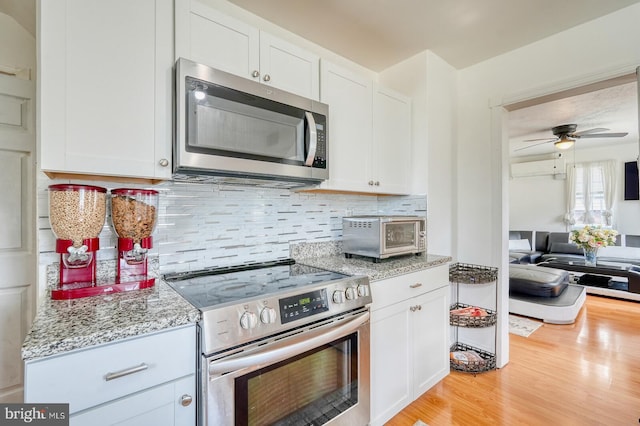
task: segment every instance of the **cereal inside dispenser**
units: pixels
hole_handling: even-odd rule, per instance
[[[111,190],[111,220],[113,228],[118,236],[118,251],[117,282],[123,282],[147,279],[147,254],[152,245],[152,235],[157,222],[158,192],[154,190],[121,188]]]
[[[86,185],[66,184],[49,185],[49,215],[51,228],[56,238],[56,252],[60,254],[59,288],[93,286],[96,282],[96,264],[95,253],[99,248],[99,241],[98,236],[104,224],[106,209],[106,189],[101,187]]]

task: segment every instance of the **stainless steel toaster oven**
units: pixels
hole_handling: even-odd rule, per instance
[[[426,251],[426,218],[417,216],[352,216],[343,218],[343,250],[347,258],[357,255],[373,258],[374,262],[394,256],[410,254],[420,254]]]

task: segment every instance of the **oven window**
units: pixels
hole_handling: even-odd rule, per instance
[[[353,334],[289,359],[235,379],[235,425],[323,425],[351,407],[358,403],[358,358],[357,333]]]
[[[385,226],[385,245],[387,249],[410,247],[415,246],[415,239],[416,227],[415,222],[411,222],[407,223],[387,223]]]

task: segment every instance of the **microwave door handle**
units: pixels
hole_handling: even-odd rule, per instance
[[[311,167],[314,161],[317,149],[317,130],[315,120],[311,112],[306,111],[305,116],[307,123],[308,135],[308,139],[309,143],[307,156],[305,160],[305,166]]]
[[[208,371],[210,375],[216,375],[240,370],[258,365],[275,363],[331,342],[343,336],[351,334],[370,319],[370,314],[367,312],[358,316],[346,323],[333,328],[328,331],[322,329],[318,329],[313,333],[299,335],[291,339],[293,343],[271,349],[268,349],[249,355],[228,360],[215,361],[209,364]]]

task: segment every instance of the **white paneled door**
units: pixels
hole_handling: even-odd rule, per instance
[[[34,296],[36,289],[35,198],[35,128],[34,124],[35,82],[28,80],[22,80],[12,76],[0,75],[0,403],[11,402],[23,402],[23,367],[20,350],[33,315]]]

